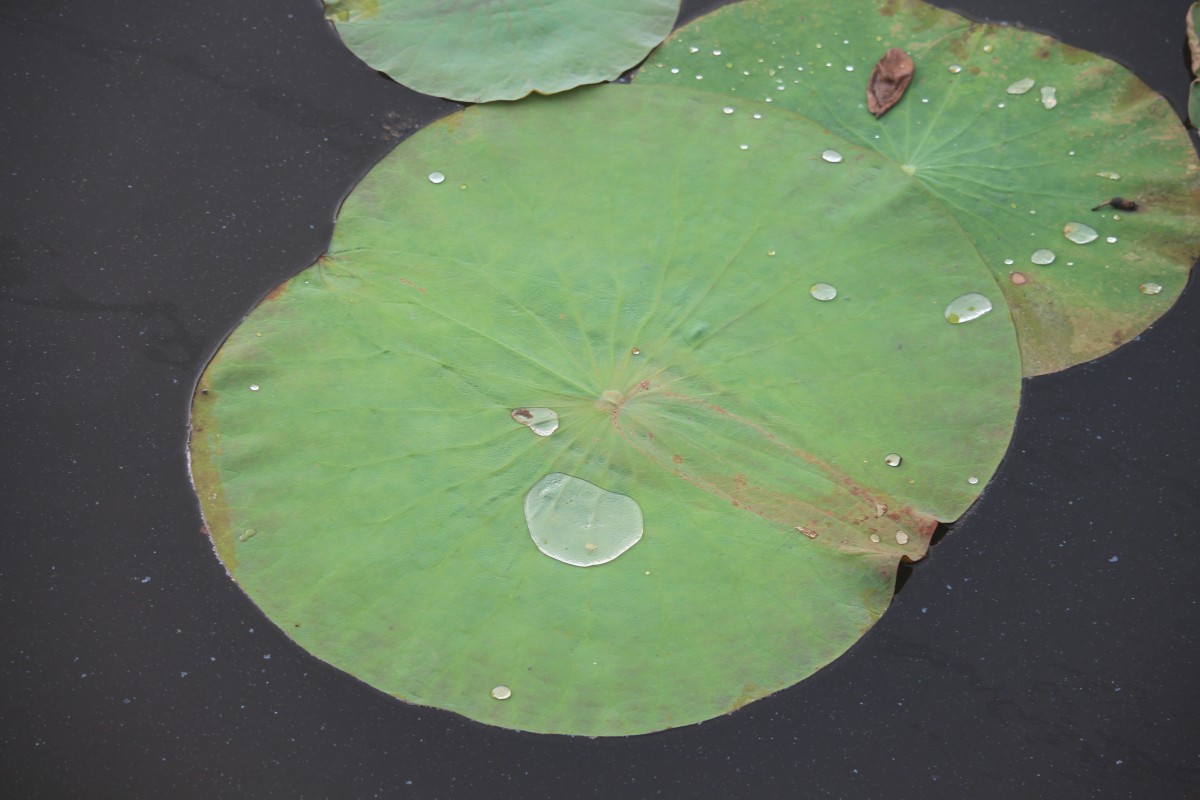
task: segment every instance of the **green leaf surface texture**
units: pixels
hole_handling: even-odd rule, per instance
[[[669,34],[679,12],[680,0],[407,0],[342,0],[326,4],[326,12],[346,46],[367,64],[419,92],[464,102],[519,99],[533,92],[548,94],[613,79],[640,61]]]
[[[748,0],[720,9],[676,31],[641,67],[635,81],[710,91],[722,97],[761,100],[798,113],[883,156],[911,174],[911,180],[955,218],[995,276],[1017,323],[1025,375],[1049,373],[1101,356],[1133,338],[1169,309],[1184,287],[1200,241],[1200,185],[1194,148],[1170,105],[1117,63],[1038,34],[1007,26],[979,24],[916,0],[809,2],[797,0]],[[865,87],[873,66],[890,46],[907,50],[915,63],[915,78],[900,103],[879,120],[866,110]],[[1067,240],[1063,231],[1071,222],[1085,225],[1098,235],[1087,244]],[[1138,212],[1093,208],[1115,197],[1136,201]],[[1139,291],[1147,283],[1163,287],[1156,295]]]
[[[329,255],[271,294],[230,337],[201,379],[194,410],[193,473],[217,551],[238,583],[272,620],[310,652],[390,694],[509,728],[587,735],[633,734],[703,721],[797,682],[838,657],[876,621],[891,600],[899,560],[921,558],[938,521],[954,520],[972,502],[1006,451],[1020,396],[1020,361],[1012,320],[988,270],[953,218],[891,161],[775,106],[678,88],[613,84],[514,105],[477,106],[443,119],[401,144],[356,187],[341,209]],[[580,504],[627,549],[606,563],[581,568],[541,553],[529,527],[564,518],[533,487]],[[993,309],[962,325],[946,322],[947,305],[972,292],[988,295]],[[818,282],[836,288],[834,300],[814,299]],[[553,410],[559,426],[531,430]]]

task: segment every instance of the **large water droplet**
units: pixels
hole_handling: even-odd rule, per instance
[[[1024,78],[1009,85],[1006,90],[1008,94],[1017,95],[1023,95],[1032,89],[1035,84],[1035,80],[1031,78]]]
[[[829,283],[814,283],[810,288],[810,293],[813,298],[822,301],[830,301],[836,298],[837,294],[837,289]]]
[[[903,545],[907,544],[909,540],[909,536],[906,532],[902,530],[898,530],[895,534],[895,538],[898,544]]]
[[[1032,263],[1040,265],[1048,265],[1054,262],[1056,258],[1056,254],[1052,251],[1048,249],[1038,249],[1031,255],[1030,259]]]
[[[1068,240],[1078,244],[1087,244],[1097,239],[1099,234],[1094,229],[1087,225],[1082,223],[1072,221],[1067,223],[1063,229],[1063,234]]]
[[[1043,105],[1047,110],[1052,109],[1056,106],[1058,102],[1056,96],[1056,88],[1047,86],[1041,88],[1041,101]]]
[[[552,473],[545,476],[530,489],[525,499],[525,515],[530,535],[541,553],[567,564],[586,567],[607,563],[616,558],[641,540],[643,533],[643,516],[639,505],[630,497],[603,489],[585,480],[562,473]]]
[[[1160,284],[1152,282],[1148,282],[1140,285],[1139,287],[1139,291],[1147,295],[1157,295],[1164,289]]]
[[[491,696],[497,700],[506,700],[510,698],[512,694],[511,690],[508,686],[502,685],[498,685],[491,690]]]
[[[839,163],[843,161],[843,156],[837,150],[829,149],[822,152],[822,159],[827,162],[832,163]]]
[[[978,318],[991,311],[993,306],[990,300],[984,295],[977,293],[967,293],[953,300],[946,308],[944,313],[946,320],[953,324],[959,324],[971,321]]]
[[[896,453],[890,453],[885,456],[884,461],[887,466],[892,467],[898,467],[902,461],[902,457]]]
[[[436,172],[431,172],[428,176],[429,181],[434,184],[442,184],[445,180],[445,176],[443,173],[434,171]]]
[[[511,415],[514,420],[529,427],[536,435],[545,437],[554,433],[559,427],[559,419],[557,414],[553,409],[542,407],[523,407],[511,410]]]

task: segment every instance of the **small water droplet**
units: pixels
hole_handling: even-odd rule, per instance
[[[1056,96],[1056,88],[1047,86],[1041,88],[1041,100],[1042,104],[1047,110],[1052,109],[1056,106],[1058,102]]]
[[[984,295],[977,293],[967,293],[953,300],[945,309],[944,316],[951,324],[959,324],[971,321],[980,317],[991,311],[993,306],[990,300]]]
[[[431,172],[428,176],[429,181],[434,184],[442,184],[445,180],[445,176],[443,173],[434,171],[436,172]]]
[[[881,538],[877,533],[873,533],[869,535],[870,541],[874,543],[881,543]]]
[[[1118,237],[1114,236],[1106,236],[1106,243],[1113,244],[1118,242]]]
[[[244,542],[251,538],[255,536],[257,532],[255,528],[247,528],[238,537],[239,541]]]
[[[1048,265],[1054,262],[1056,258],[1056,254],[1052,251],[1048,249],[1038,249],[1031,254],[1030,259],[1032,263],[1040,265]]]
[[[252,384],[248,387],[250,391],[254,391],[256,392],[260,390],[260,386],[256,384]]]
[[[774,250],[768,250],[767,253],[768,256],[774,256],[776,255],[776,251]]]
[[[1092,228],[1085,224],[1073,221],[1067,223],[1063,229],[1063,234],[1068,240],[1077,244],[1087,244],[1097,239],[1099,234]]]
[[[962,67],[957,64],[953,64],[948,67],[948,71],[952,74],[958,74],[962,71]]]
[[[909,536],[906,532],[902,530],[898,530],[895,534],[895,538],[898,544],[903,545],[907,544],[909,540]]]
[[[748,144],[740,144],[738,149],[744,150],[748,150],[749,146]]]
[[[882,518],[886,514],[888,510],[888,505],[881,503],[877,502],[875,503],[876,509],[876,518]]]
[[[643,533],[643,514],[637,502],[626,495],[606,490],[587,481],[564,473],[551,473],[539,480],[527,493],[524,505],[526,521],[531,538],[542,553],[562,563],[582,567],[604,564],[618,557],[641,540]]]
[[[677,74],[681,71],[680,70],[679,68],[671,68],[670,71],[673,74]]]
[[[1009,258],[1005,258],[1003,263],[1010,266],[1014,264],[1014,263],[1013,259]]]
[[[894,453],[890,453],[885,456],[884,461],[887,466],[892,467],[898,467],[902,461],[902,457],[898,454]]]
[[[967,480],[968,484],[975,485],[979,483],[978,477],[970,476]]]
[[[821,157],[825,161],[831,163],[841,163],[844,157],[836,150],[828,149],[823,152]]]
[[[694,46],[688,48],[690,53],[695,53],[699,52],[699,48]]]
[[[559,427],[559,419],[557,414],[553,409],[542,407],[522,407],[511,410],[510,414],[513,420],[530,428],[536,435],[544,437],[552,435]]]
[[[1018,286],[1023,285],[1028,282],[1028,278],[1024,273],[1018,272],[1012,272],[1010,275],[1010,280],[1012,284]]]
[[[1148,295],[1157,295],[1164,289],[1160,284],[1152,282],[1148,282],[1140,285],[1138,290],[1142,293]]]
[[[636,348],[632,348],[631,353],[632,355],[637,356],[641,355],[641,353],[640,349],[635,347]]]
[[[726,114],[733,114],[735,110],[731,107],[727,106],[723,108],[723,112]]]
[[[855,68],[854,67],[853,65],[846,65],[845,70],[848,72],[853,72]]]
[[[1119,221],[1123,218],[1118,214],[1113,214],[1111,218],[1115,221]]]
[[[753,119],[762,119],[763,115],[760,113],[754,113],[752,116]]]
[[[837,289],[829,283],[818,282],[813,284],[810,288],[810,293],[812,297],[820,301],[830,301],[836,298],[837,294]]]
[[[1032,89],[1035,84],[1035,80],[1027,77],[1017,81],[1009,85],[1006,90],[1008,94],[1015,95],[1023,95]]]
[[[984,45],[982,49],[986,53],[992,53],[994,49],[994,45],[989,43]]]
[[[718,56],[722,54],[722,51],[719,49],[715,49],[711,52],[714,56]]]
[[[1002,102],[997,104],[997,108],[1002,109],[1006,107],[1005,103]]]
[[[921,97],[921,102],[925,104],[929,103],[929,99],[927,97],[923,97],[922,99]]]
[[[701,74],[697,74],[695,77],[696,80],[703,80],[703,77],[705,77]]]
[[[1120,180],[1121,177],[1119,173],[1106,171],[1096,173],[1098,177],[1106,178],[1115,181]]]
[[[497,700],[506,700],[510,698],[512,694],[511,689],[504,685],[498,685],[491,690],[491,696]]]

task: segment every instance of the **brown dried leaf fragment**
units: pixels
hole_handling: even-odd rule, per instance
[[[910,83],[914,73],[914,64],[910,56],[904,51],[898,48],[890,48],[875,66],[870,76],[867,87],[868,110],[879,118],[899,102]]]

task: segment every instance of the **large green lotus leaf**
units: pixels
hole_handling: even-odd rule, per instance
[[[613,79],[640,61],[669,34],[678,14],[681,0],[464,0],[338,0],[326,3],[327,14],[345,44],[368,65],[421,92],[464,102],[519,99],[533,92],[548,94]]]
[[[1006,294],[1016,322],[1027,376],[1051,372],[1103,355],[1137,335],[1170,307],[1184,287],[1200,238],[1200,178],[1191,142],[1168,103],[1119,65],[1045,36],[1009,27],[978,24],[916,0],[805,2],[794,0],[750,0],[720,9],[678,31],[650,57],[635,80],[711,91],[722,96],[759,99],[802,114],[853,141],[876,150],[912,175],[912,180],[958,220]],[[878,120],[866,109],[866,86],[874,64],[893,45],[911,53],[916,75],[900,103]],[[1116,196],[1138,202],[1136,213],[1096,207]]]
[[[804,678],[845,651],[887,608],[900,559],[921,557],[937,522],[958,517],[990,476],[1009,440],[1018,402],[1020,369],[1014,328],[990,274],[950,217],[890,161],[765,104],[661,87],[610,85],[512,106],[477,106],[421,130],[376,166],[343,204],[328,256],[271,294],[230,337],[201,380],[195,406],[194,473],[217,550],[240,585],[272,619],[311,652],[390,694],[512,728],[594,735],[642,733],[710,718]],[[976,319],[949,324],[946,308],[972,318],[957,298],[987,292],[995,307]],[[817,300],[812,286],[836,288],[835,299]]]

